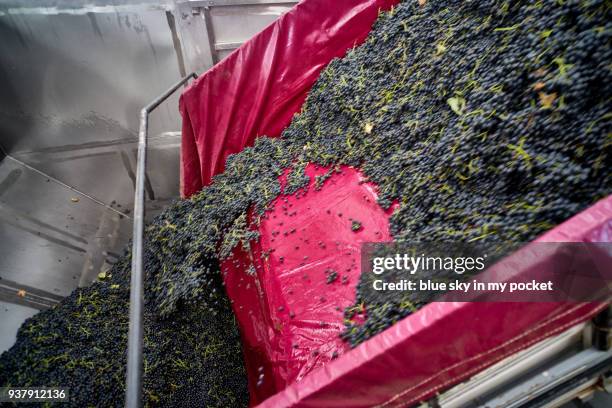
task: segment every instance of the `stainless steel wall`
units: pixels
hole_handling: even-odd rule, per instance
[[[0,335],[0,351],[12,343],[16,329],[26,316],[57,301],[77,287],[91,283],[120,256],[130,236],[138,118],[139,109],[190,70],[202,72],[291,7],[293,2],[265,1],[111,1],[6,1],[0,0],[0,148],[0,225],[0,321],[5,329]],[[147,189],[147,215],[151,217],[178,195],[180,123],[176,95],[151,115]]]

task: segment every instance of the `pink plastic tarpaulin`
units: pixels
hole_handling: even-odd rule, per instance
[[[325,365],[348,350],[348,345],[338,336],[343,328],[343,311],[354,303],[356,286],[360,275],[360,244],[366,242],[383,242],[391,240],[388,221],[393,209],[385,211],[377,203],[375,186],[364,182],[359,172],[351,168],[345,168],[331,177],[319,191],[314,189],[315,176],[325,173],[327,169],[308,165],[305,170],[311,181],[310,189],[303,195],[282,196],[276,199],[268,213],[257,228],[262,237],[250,245],[250,253],[240,249],[236,250],[233,257],[221,264],[228,295],[233,301],[234,310],[241,327],[247,367],[250,377],[251,394],[259,401],[284,388],[287,384],[302,380],[310,372]],[[352,219],[362,223],[358,232],[351,229]],[[252,266],[258,271],[254,276],[244,273]],[[257,380],[262,373],[264,381],[257,387]],[[329,279],[331,273],[338,274],[334,279]]]
[[[325,407],[408,406],[454,384],[505,357],[594,315],[603,305],[589,303],[573,304],[543,303],[433,303],[350,351],[337,335],[343,326],[343,309],[355,301],[361,243],[391,241],[387,222],[393,209],[385,211],[376,204],[376,187],[363,181],[358,169],[344,168],[328,180],[321,190],[310,189],[303,196],[278,197],[258,228],[262,238],[247,251],[239,247],[222,266],[224,278],[241,331],[253,405],[260,403],[265,407],[300,406]],[[380,10],[390,8],[396,1],[305,0],[195,81],[181,96],[180,107],[183,118],[181,192],[186,197],[198,191],[223,170],[227,156],[249,146],[257,136],[278,136],[299,109],[323,67],[365,39]],[[610,241],[612,233],[612,200],[611,196],[540,238],[549,241]],[[310,178],[327,170],[311,165],[306,168]],[[339,274],[331,283],[325,280],[332,269]],[[357,232],[350,229],[353,219],[363,225]],[[256,274],[244,273],[253,266]]]
[[[438,392],[462,381],[497,362],[542,340],[590,318],[607,305],[598,303],[507,303],[433,302],[395,325],[283,390],[261,404],[260,408],[298,407],[407,407],[432,397]],[[538,238],[535,242],[612,242],[612,195],[608,197]],[[518,251],[529,251],[530,244]]]

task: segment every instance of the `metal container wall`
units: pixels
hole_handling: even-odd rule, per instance
[[[0,337],[0,352],[13,344],[16,330],[26,317],[57,302],[79,285],[87,285],[117,260],[131,235],[130,214],[133,204],[139,110],[188,71],[203,71],[213,66],[213,55],[219,59],[291,7],[292,3],[223,1],[212,7],[206,2],[78,0],[10,1],[0,0],[0,146],[4,153],[0,153],[0,317],[4,329]],[[180,129],[178,98],[176,94],[151,116],[146,194],[148,219],[178,196]],[[207,21],[216,40],[209,42]]]

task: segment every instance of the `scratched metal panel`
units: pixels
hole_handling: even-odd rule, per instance
[[[135,141],[127,140],[106,145],[101,143],[91,147],[83,146],[77,149],[70,147],[31,152],[14,152],[12,156],[37,168],[68,184],[92,195],[106,203],[116,202],[123,211],[132,207],[137,149]],[[146,190],[147,200],[162,201],[178,197],[178,186],[180,133],[176,133],[152,136],[149,141],[149,147]],[[150,218],[154,213],[148,212],[146,217]]]
[[[180,77],[179,66],[165,10],[137,9],[126,11],[75,14],[32,14],[16,12],[0,16],[0,55],[3,91],[0,97],[0,118],[12,129],[6,148],[13,152],[33,150],[68,145],[80,145],[135,137],[138,125],[138,110]],[[152,121],[152,133],[179,129],[175,100],[158,110]]]
[[[6,158],[0,165],[0,180],[19,177],[10,185],[5,185],[0,198],[0,270],[1,282],[14,281],[17,290],[22,285],[40,289],[57,295],[66,296],[78,285],[87,285],[95,279],[98,273],[118,258],[128,239],[131,226],[131,220],[71,191],[36,173]]]
[[[78,286],[88,285],[121,254],[131,235],[131,220],[105,207],[128,213],[132,207],[139,110],[184,74],[180,37],[171,8],[157,4],[109,6],[92,6],[57,8],[28,8],[22,7],[14,4],[15,10],[0,6],[0,146],[23,165],[11,158],[0,157],[0,301],[21,306],[8,307],[0,314],[3,330],[0,334],[0,352],[13,343],[16,328],[32,311],[52,304]],[[147,215],[153,216],[178,195],[180,130],[177,94],[151,115]],[[62,182],[96,199],[99,204],[61,184]],[[26,166],[30,166],[51,176],[50,180]]]
[[[181,35],[185,64],[188,70],[202,71],[202,61],[213,61],[213,54],[216,54],[216,60],[220,61],[224,58],[242,43],[250,38],[277,19],[280,15],[292,8],[298,0],[292,0],[284,2],[276,0],[252,0],[243,4],[238,0],[234,2],[222,0],[210,1],[192,0],[190,1],[179,1],[176,6],[176,21]],[[206,27],[206,7],[209,7],[210,27]],[[211,39],[208,35],[209,30],[211,34]],[[235,5],[226,5],[231,3]]]
[[[0,85],[4,90],[0,96],[0,129],[3,146],[9,153],[67,183],[106,202],[115,200],[126,206],[131,205],[130,176],[134,171],[130,149],[126,150],[126,142],[136,141],[139,109],[182,75],[166,10],[141,6],[115,12],[91,12],[47,14],[26,13],[17,11],[0,17],[0,65],[4,71],[0,73]],[[178,96],[174,96],[151,116],[151,134],[162,138],[166,131],[179,131],[180,125],[177,104]],[[160,196],[176,196],[178,192],[178,164],[165,168],[165,163],[156,163],[152,157],[149,168],[172,172],[174,182],[156,185]],[[175,137],[170,136],[170,144],[176,146]]]

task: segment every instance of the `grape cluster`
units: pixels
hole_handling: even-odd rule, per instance
[[[344,166],[354,166],[379,187],[379,203],[384,209],[398,203],[389,223],[396,242],[527,242],[612,192],[611,154],[612,18],[609,0],[520,1],[512,0],[408,0],[380,16],[365,43],[350,50],[344,58],[333,60],[320,74],[301,111],[279,138],[258,137],[254,145],[228,159],[225,170],[197,195],[172,204],[147,227],[145,249],[147,331],[146,350],[146,396],[149,404],[238,406],[246,403],[245,375],[239,353],[238,336],[222,282],[219,260],[228,257],[237,246],[247,249],[258,238],[257,225],[274,199],[285,194],[303,194],[309,183],[303,169],[308,162],[331,169],[315,179],[315,190]],[[25,322],[15,346],[0,358],[0,384],[33,385],[74,384],[77,395],[89,395],[113,406],[122,401],[127,323],[129,253],[105,282],[75,292],[60,305]],[[384,298],[366,303],[361,290],[367,279],[362,276],[354,306],[347,309],[347,325],[342,335],[353,347],[423,306]],[[363,229],[357,220],[346,228]],[[284,190],[278,179],[287,176]]]
[[[32,386],[54,386],[69,387],[69,407],[123,407],[125,398],[125,380],[129,315],[129,257],[120,262],[107,274],[105,279],[86,288],[79,288],[53,308],[42,312],[27,320],[20,329],[14,346],[0,356],[0,385],[5,386],[27,387]],[[228,300],[219,304],[214,315],[199,307],[180,307],[171,319],[161,319],[150,303],[144,310],[144,366],[143,389],[144,407],[193,407],[197,406],[224,407],[246,407],[248,403],[248,390],[239,334]]]
[[[336,148],[344,153],[341,164],[359,165],[365,174],[380,187],[380,204],[386,207],[396,200],[400,205],[391,218],[391,232],[397,242],[527,242],[612,192],[610,147],[612,35],[610,4],[603,0],[553,2],[495,1],[466,2],[460,1],[406,2],[380,19],[365,45],[352,51],[346,59],[334,61],[323,76],[333,83],[313,89],[307,104],[328,109],[304,109],[311,119],[301,119],[311,126],[294,129],[293,136],[308,141],[308,134],[333,133],[340,125],[347,140],[336,139]],[[353,323],[349,316],[343,336],[354,346],[414,311],[412,306],[383,300],[365,305],[366,323]],[[355,305],[365,303],[361,291],[368,278],[362,276]]]

